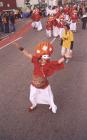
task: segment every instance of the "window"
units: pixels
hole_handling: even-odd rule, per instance
[[[4,3],[3,5],[3,2],[0,2],[0,7],[3,7]]]

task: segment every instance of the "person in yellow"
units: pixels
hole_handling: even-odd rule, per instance
[[[61,50],[61,54],[62,56],[66,56],[67,57],[66,64],[71,57],[72,59],[72,52],[74,40],[74,36],[72,30],[71,32],[70,28],[68,24],[65,24],[64,27],[64,31],[62,35],[61,42],[62,49]]]

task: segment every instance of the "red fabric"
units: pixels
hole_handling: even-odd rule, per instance
[[[51,22],[48,21],[46,24],[46,29],[48,30],[52,30],[53,26]]]
[[[35,56],[33,56],[32,62],[34,65],[34,70],[33,74],[37,76],[46,76],[47,77],[52,75],[56,72],[64,68],[64,64],[63,63],[59,64],[58,65],[58,61],[52,61],[48,60],[46,64],[42,66],[41,65],[39,61],[38,62],[39,58]],[[43,70],[43,71],[42,72],[42,70]]]
[[[59,17],[60,21],[61,19],[64,20],[64,15],[61,14]]]
[[[52,16],[51,15],[48,19],[48,21],[53,22],[54,21],[54,17]]]
[[[40,14],[38,12],[37,14],[33,13],[32,15],[32,19],[35,21],[39,21],[41,18]]]
[[[47,64],[45,68],[45,72],[47,77],[52,75],[56,72],[64,68],[64,64],[63,63],[59,64],[58,61],[51,61],[48,63]]]
[[[54,19],[53,24],[53,26],[57,26],[57,21],[58,20]]]
[[[77,14],[73,14],[71,15],[71,19],[74,23],[75,22],[78,20]]]
[[[63,28],[65,24],[64,25],[64,21],[61,21],[60,24],[60,28]]]
[[[39,9],[35,9],[34,11],[33,9],[32,18],[34,21],[39,21],[41,18]]]
[[[61,12],[59,10],[55,15],[56,19],[57,17],[58,19],[61,14]]]
[[[61,26],[60,20],[58,23],[57,21],[57,27],[60,28]]]
[[[65,7],[64,9],[64,13],[67,14],[69,13],[69,7]]]

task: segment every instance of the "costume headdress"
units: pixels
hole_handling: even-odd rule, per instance
[[[45,41],[43,42],[42,42],[35,47],[35,51],[36,55],[42,57],[44,54],[44,59],[46,56],[46,55],[50,56],[53,52],[53,48],[52,44],[46,41]]]

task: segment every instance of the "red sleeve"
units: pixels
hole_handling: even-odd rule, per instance
[[[46,76],[50,76],[54,74],[56,72],[64,68],[64,64],[63,63],[59,64],[58,61],[52,61],[47,65],[46,70]]]
[[[31,62],[33,63],[37,63],[38,59],[38,57],[33,55]]]

